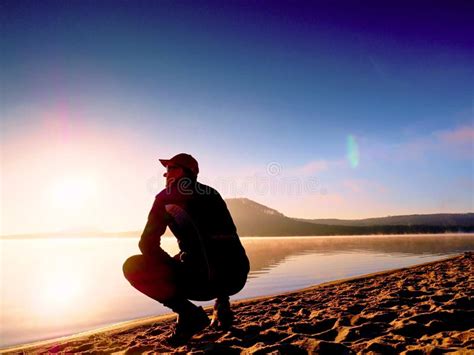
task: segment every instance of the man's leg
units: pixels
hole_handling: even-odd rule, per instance
[[[211,326],[218,329],[222,329],[227,330],[233,325],[234,315],[231,309],[230,305],[229,296],[219,296],[216,300],[214,305]]]
[[[203,308],[195,305],[185,298],[176,297],[163,303],[166,307],[171,308],[177,315],[177,320],[175,328],[172,334],[168,338],[167,340],[170,345],[177,346],[185,344],[196,334],[206,328],[211,323]]]
[[[175,330],[168,342],[173,345],[180,345],[185,343],[195,334],[209,325],[210,321],[203,309],[194,305],[179,292],[178,286],[180,275],[178,262],[172,258],[153,259],[140,255],[136,255],[127,259],[123,266],[124,275],[131,285],[141,292],[166,306],[179,315]]]
[[[208,326],[210,321],[204,310],[189,301],[195,293],[201,295],[203,283],[198,281],[195,275],[186,268],[182,262],[170,257],[163,260],[149,260],[140,255],[136,255],[127,260],[123,268],[125,277],[129,280],[131,284],[141,292],[160,302],[177,314],[177,324],[172,334],[168,339],[168,344],[176,346],[187,343],[191,337]],[[196,233],[194,225],[186,212],[177,205],[166,205],[167,210],[174,220],[172,227],[173,233],[191,237],[191,233]]]
[[[193,304],[190,300],[196,300],[195,295],[199,295],[198,300],[208,300],[213,299],[206,292],[205,282],[182,262],[179,261],[177,269],[177,296],[169,301],[162,303],[166,306],[172,309],[178,316],[175,328],[172,334],[167,340],[170,345],[177,346],[185,344],[196,334],[206,328],[211,323],[203,308]]]
[[[173,264],[174,262],[171,257],[167,258],[152,258],[141,255],[134,255],[126,260],[123,266],[123,272],[125,277],[131,284],[135,288],[146,295],[159,302],[164,302],[175,297],[177,292],[176,284],[177,280],[176,270]]]

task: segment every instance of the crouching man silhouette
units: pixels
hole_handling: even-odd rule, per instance
[[[191,155],[181,153],[168,160],[160,159],[161,164],[166,168],[166,187],[156,197],[139,242],[141,255],[134,255],[127,259],[123,266],[124,277],[139,291],[168,307],[178,315],[175,329],[168,339],[168,343],[177,346],[187,343],[191,337],[209,326],[226,329],[232,325],[233,315],[229,301],[230,296],[240,291],[245,285],[249,269],[249,262],[236,230],[235,225],[224,201],[216,190],[197,181],[197,176],[199,172],[198,163]],[[168,226],[177,239],[180,251],[173,258],[160,247],[160,239]],[[193,304],[190,300],[202,301],[216,299],[213,312],[211,322],[203,309]]]

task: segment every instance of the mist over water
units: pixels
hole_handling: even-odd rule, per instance
[[[54,238],[7,240],[0,240],[1,260],[1,347],[71,334],[119,322],[143,317],[169,313],[165,307],[141,294],[128,284],[122,274],[122,264],[127,257],[138,253],[137,238]],[[252,237],[241,238],[251,262],[251,271],[246,287],[231,299],[241,299],[292,290],[328,281],[431,261],[474,249],[474,234],[448,234],[443,235],[324,237]],[[171,254],[177,253],[178,248],[174,238],[165,237],[162,241],[163,248]]]

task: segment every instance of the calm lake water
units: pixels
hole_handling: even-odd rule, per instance
[[[53,238],[9,240],[0,240],[1,312],[0,347],[8,346],[71,334],[137,318],[169,313],[167,309],[133,289],[122,276],[122,263],[129,256],[138,253],[138,238]],[[474,249],[474,234],[451,234],[446,235],[326,237],[252,237],[241,238],[251,262],[251,273],[246,287],[232,299],[241,299],[293,290],[323,282],[431,261]],[[171,254],[178,252],[174,238],[163,238],[162,246]]]

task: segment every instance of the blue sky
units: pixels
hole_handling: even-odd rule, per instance
[[[338,2],[337,6],[322,2],[204,2],[151,1],[51,2],[5,1],[2,5],[3,34],[1,42],[3,180],[4,233],[53,229],[53,222],[44,225],[32,219],[30,228],[19,227],[23,198],[48,185],[48,181],[61,174],[70,176],[83,166],[131,198],[137,208],[128,224],[113,224],[127,209],[116,211],[112,205],[128,204],[126,197],[118,202],[100,195],[103,186],[98,183],[97,198],[111,215],[109,224],[71,220],[72,225],[84,224],[106,229],[139,228],[156,192],[144,187],[151,176],[161,176],[155,159],[186,151],[198,157],[204,181],[231,180],[237,185],[249,177],[265,176],[281,186],[284,178],[317,179],[317,188],[309,194],[259,193],[250,188],[240,193],[224,189],[223,196],[245,195],[291,216],[355,218],[406,213],[461,212],[473,211],[473,125],[474,31],[470,19],[474,6],[467,1],[438,2],[363,2]],[[35,185],[26,182],[30,164],[47,165],[57,163],[51,176],[45,171]],[[354,136],[359,158],[352,166],[347,158],[348,136]],[[278,165],[278,174],[268,176],[268,164]],[[37,202],[37,208],[51,214],[46,201]],[[68,172],[71,156],[81,163]],[[122,157],[113,154],[120,150]]]

